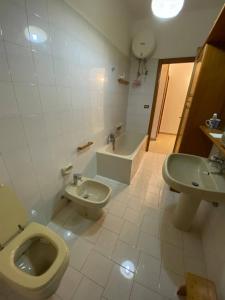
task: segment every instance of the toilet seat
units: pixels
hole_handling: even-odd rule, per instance
[[[25,289],[33,291],[43,289],[43,287],[51,282],[58,273],[61,268],[65,268],[65,263],[67,266],[69,259],[69,252],[68,248],[63,240],[55,233],[51,230],[44,226],[36,223],[30,223],[26,228],[9,242],[0,252],[0,275],[6,280],[13,283],[18,286]],[[57,251],[57,255],[55,259],[52,264],[46,272],[39,276],[34,276],[30,274],[24,272],[17,267],[14,260],[17,251],[21,246],[25,242],[34,237],[42,237],[51,243],[55,247]]]

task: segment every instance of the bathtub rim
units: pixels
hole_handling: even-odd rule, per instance
[[[138,145],[136,149],[130,154],[128,155],[124,155],[118,154],[111,152],[107,152],[106,149],[109,145],[110,144],[107,144],[102,147],[97,151],[96,152],[96,153],[112,156],[114,156],[129,160],[133,160],[133,159],[138,152],[141,147],[142,147],[144,143],[148,143],[147,142],[148,135],[143,135],[143,137],[141,141]],[[125,131],[124,136],[126,133]]]

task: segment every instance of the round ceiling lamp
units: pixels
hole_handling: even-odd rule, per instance
[[[152,0],[152,5],[151,3],[152,10],[154,15],[160,18],[167,19],[175,17],[179,14],[182,9],[184,4],[184,0]]]

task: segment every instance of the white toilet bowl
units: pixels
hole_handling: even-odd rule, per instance
[[[69,251],[65,242],[55,233],[46,227],[36,223],[32,223],[28,224],[28,219],[25,210],[22,206],[14,193],[8,187],[0,187],[0,242],[1,246],[0,255],[0,277],[10,288],[26,298],[31,299],[45,299],[49,297],[55,292],[64,273],[68,265],[69,259]]]

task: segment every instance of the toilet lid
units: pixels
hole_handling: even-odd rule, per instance
[[[19,231],[18,225],[25,226],[28,222],[28,216],[26,211],[19,200],[16,195],[10,188],[3,186],[0,185],[0,244],[3,245]]]

